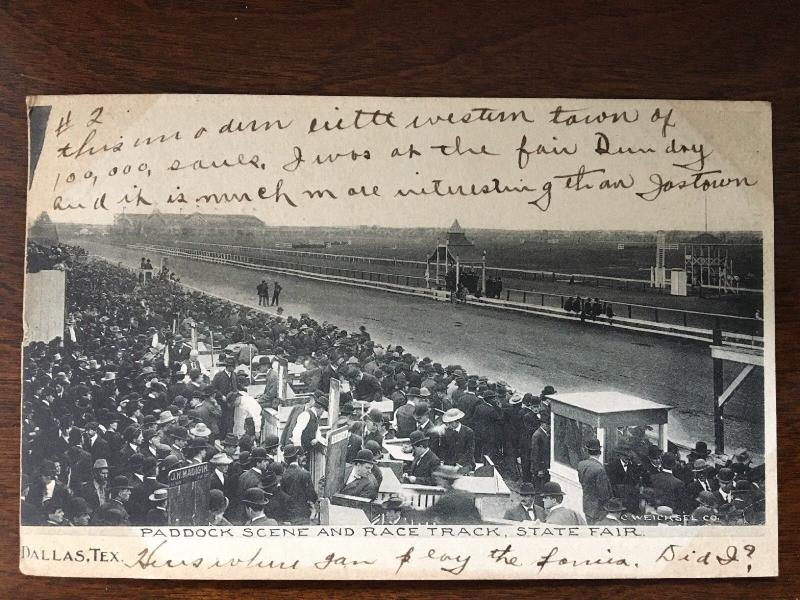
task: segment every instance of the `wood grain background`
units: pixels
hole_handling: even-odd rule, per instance
[[[4,222],[0,230],[0,394],[0,473],[1,497],[0,598],[140,598],[295,597],[370,598],[392,594],[410,598],[454,598],[477,593],[498,598],[590,596],[597,597],[721,598],[725,597],[790,598],[798,595],[798,415],[798,267],[800,231],[797,203],[799,184],[798,4],[791,2],[519,2],[445,2],[201,1],[177,0],[77,2],[0,0],[0,205]],[[609,582],[393,583],[212,583],[24,578],[17,571],[19,364],[21,326],[26,160],[26,94],[151,93],[161,92],[349,95],[646,98],[767,100],[773,102],[776,229],[779,478],[780,482],[781,577],[768,580]]]

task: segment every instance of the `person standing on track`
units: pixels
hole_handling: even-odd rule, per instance
[[[279,298],[282,288],[276,279],[273,286],[272,306],[277,306],[279,303]]]
[[[267,306],[269,303],[269,285],[266,280],[262,280],[262,282],[257,286],[257,290],[259,301],[259,306]]]

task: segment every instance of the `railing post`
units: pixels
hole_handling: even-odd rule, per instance
[[[628,318],[631,319],[632,317],[632,308],[630,304],[627,305],[628,313]]]
[[[562,296],[560,296],[560,303],[562,310],[564,307],[564,297]]]
[[[522,300],[523,304],[526,303],[527,294],[524,290],[523,293],[523,298]]]
[[[658,310],[656,307],[654,310],[655,322],[658,323],[659,321],[659,315]]]
[[[685,328],[687,325],[687,313],[685,312],[683,312],[683,324]]]

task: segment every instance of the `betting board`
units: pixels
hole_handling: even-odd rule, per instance
[[[344,485],[345,465],[349,440],[349,430],[347,425],[339,428],[332,430],[327,434],[327,446],[325,456],[325,485],[323,493],[323,497],[331,497],[339,491]]]
[[[170,525],[203,525],[208,523],[209,516],[208,507],[208,499],[210,488],[210,463],[201,463],[172,470],[168,477],[168,500],[167,505],[168,521]]]

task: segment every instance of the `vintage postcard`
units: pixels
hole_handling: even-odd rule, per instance
[[[247,579],[717,578],[774,576],[778,574],[771,115],[768,103],[652,100],[133,95],[29,97],[29,153],[21,427],[20,568],[25,574],[72,577]]]

